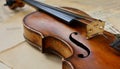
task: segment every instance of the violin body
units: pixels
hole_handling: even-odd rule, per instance
[[[55,54],[56,54],[62,58],[63,65],[63,69],[118,69],[120,68],[120,64],[119,57],[120,57],[115,50],[110,47],[109,44],[113,41],[115,37],[111,34],[107,32],[105,32],[107,37],[108,35],[111,40],[109,42],[105,37],[101,36],[97,36],[94,38],[87,40],[85,36],[86,34],[86,30],[85,26],[81,24],[80,26],[76,25],[72,26],[72,27],[65,24],[61,22],[55,18],[50,16],[50,15],[45,14],[45,13],[40,11],[36,11],[28,15],[24,18],[24,35],[26,39],[28,42],[29,43],[34,46],[41,50],[42,50],[43,54],[44,53],[48,52],[47,53],[51,52]],[[81,53],[87,54],[81,48],[77,46],[73,43],[70,41],[69,37],[68,37],[70,33],[74,32],[78,31],[77,32],[81,33],[80,34],[76,36],[74,34],[74,36],[77,40],[81,42],[91,50],[91,54],[86,58],[81,58],[77,55]],[[84,15],[88,15],[86,14],[84,14]],[[80,14],[82,13],[78,13]],[[83,16],[83,12],[82,14]]]

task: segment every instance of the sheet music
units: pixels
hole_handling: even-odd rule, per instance
[[[10,67],[12,68],[10,69],[62,69],[62,62],[60,58],[54,55],[48,54],[44,54],[40,52],[42,51],[37,50],[31,46],[26,42],[25,41],[20,43],[16,45],[14,45],[16,46],[10,49],[5,52],[1,53],[0,54],[1,61],[2,61],[8,65]],[[1,69],[3,69],[2,67]]]
[[[12,69],[12,68],[2,62],[0,62],[0,69]]]
[[[20,8],[19,8],[15,10],[14,11],[9,9],[8,6],[4,6],[5,2],[5,1],[0,0],[0,7],[1,5],[0,10],[1,8],[0,13],[0,40],[1,38],[0,43],[0,51],[2,51],[13,46],[18,43],[22,41],[24,41],[23,34],[23,23],[22,25],[23,21],[23,18],[28,14],[34,11],[35,9],[27,5],[24,6],[26,7]],[[41,1],[45,1],[43,0],[38,0]]]

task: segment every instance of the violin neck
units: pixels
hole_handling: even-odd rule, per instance
[[[61,20],[67,22],[65,23],[70,24],[73,22],[71,21],[76,21],[76,18],[80,18],[79,19],[84,17],[80,16],[79,16],[65,10],[55,7],[50,6],[40,2],[33,0],[23,0],[24,2],[36,8],[36,9],[44,12],[54,16]]]

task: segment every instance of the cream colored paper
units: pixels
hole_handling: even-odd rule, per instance
[[[23,18],[28,14],[33,11],[34,11],[36,10],[27,5],[23,8],[19,9],[21,8],[14,10],[10,10],[7,6],[3,6],[5,1],[0,1],[0,5],[3,7],[0,7],[1,11],[0,12],[0,19],[1,17],[0,24],[0,51],[2,51],[8,48],[12,47],[18,43],[22,41],[24,41],[23,34]]]
[[[61,59],[53,55],[49,54],[44,54],[40,52],[42,51],[39,51],[34,48],[25,42],[21,42],[21,43],[12,48],[9,49],[4,52],[0,53],[0,58],[3,63],[7,63],[5,64],[9,66],[13,69],[62,69],[62,66]]]
[[[12,68],[2,62],[0,62],[0,69],[12,69]]]

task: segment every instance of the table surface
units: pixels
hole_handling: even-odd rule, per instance
[[[19,69],[32,69],[41,68],[48,69],[48,67],[44,66],[45,64],[42,64],[42,63],[42,62],[46,62],[51,68],[49,69],[61,69],[61,61],[57,58],[53,59],[53,56],[42,55],[42,53],[40,53],[28,45],[25,41],[23,37],[23,28],[22,23],[24,16],[36,10],[27,5],[23,8],[22,9],[18,9],[15,11],[10,10],[8,7],[4,7],[3,4],[6,2],[1,0],[0,1],[0,21],[0,61],[1,61],[0,65],[0,69],[3,67],[5,69],[12,69],[10,68]],[[76,8],[80,10],[84,11],[90,15],[95,18],[100,19],[106,22],[106,25],[105,30],[115,33],[120,33],[120,32],[114,32],[114,31],[110,29],[110,27],[114,27],[114,28],[119,30],[120,28],[120,6],[120,0],[86,0],[88,1],[82,0],[37,0],[42,2],[53,6],[60,7],[64,6]],[[27,65],[27,63],[32,63],[37,64],[32,66],[32,64]],[[28,61],[26,62],[23,65],[23,61]],[[35,59],[34,61],[30,61],[31,59]],[[39,64],[41,64],[43,65],[41,67]],[[24,55],[24,59],[19,59],[22,58],[23,58]],[[9,59],[7,58],[9,55]],[[41,60],[38,58],[42,58]],[[21,48],[23,52],[22,51],[21,53]],[[25,52],[24,54],[22,53],[24,52]],[[51,62],[54,61],[56,62]],[[33,55],[34,53],[34,57]],[[26,55],[28,56],[25,56]],[[19,57],[16,57],[17,56]],[[30,57],[32,58],[29,58]],[[18,61],[19,60],[21,61]],[[22,65],[19,65],[20,64]]]

